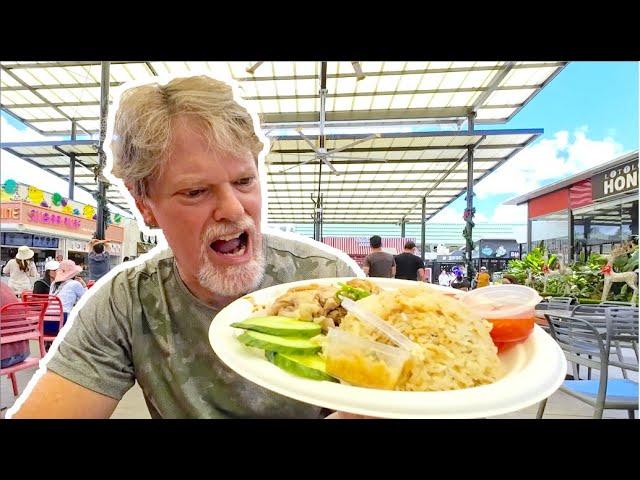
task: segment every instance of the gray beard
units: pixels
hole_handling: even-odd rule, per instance
[[[262,234],[258,232],[254,232],[252,246],[254,251],[253,256],[247,263],[241,265],[227,266],[217,266],[212,264],[205,249],[211,247],[204,245],[201,255],[201,266],[198,273],[199,282],[202,287],[217,295],[228,297],[239,297],[247,293],[255,290],[261,283],[265,273],[265,261],[262,243],[263,241]]]

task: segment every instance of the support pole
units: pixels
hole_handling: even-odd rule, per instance
[[[107,159],[103,148],[106,135],[106,128],[108,109],[110,78],[110,62],[101,62],[101,87],[100,110],[99,156],[99,163],[96,173],[98,189],[97,202],[97,226],[96,235],[98,239],[105,239],[106,217],[105,213],[106,205],[106,185],[102,178],[102,172]]]
[[[69,199],[74,200],[75,178],[75,154],[70,154],[70,170],[68,188],[68,195]],[[76,140],[76,122],[72,120],[71,131],[71,140],[74,141]]]
[[[468,147],[467,162],[467,194],[466,196],[467,204],[464,217],[466,224],[463,234],[466,240],[466,260],[467,276],[470,283],[474,276],[474,272],[472,260],[473,250],[473,242],[472,233],[474,224],[473,219],[475,212],[473,205],[473,160],[474,150],[472,146]]]
[[[401,221],[401,238],[405,238],[406,228],[406,220],[404,216]]]
[[[422,200],[422,204],[421,227],[421,257],[424,262],[425,259],[425,232],[426,234],[425,227],[426,205],[426,195]]]
[[[472,261],[473,249],[473,239],[472,234],[474,225],[473,218],[475,214],[475,209],[473,206],[473,189],[474,179],[473,177],[474,167],[473,163],[474,159],[474,146],[467,146],[467,193],[466,197],[467,205],[464,214],[464,218],[466,225],[463,234],[466,240],[466,259],[467,277],[470,283],[475,275]],[[470,112],[468,116],[468,128],[470,132],[474,131],[475,112]]]

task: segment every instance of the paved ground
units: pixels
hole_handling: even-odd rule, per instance
[[[570,396],[558,391],[549,398],[546,408],[544,418],[555,419],[590,419],[593,414],[593,409],[588,405]],[[144,419],[150,418],[140,387],[136,384],[123,398],[114,412],[111,418]],[[11,381],[4,375],[0,380],[0,418],[4,418],[6,411],[14,402],[14,398],[11,387]],[[535,419],[537,408],[537,404],[525,409],[508,414],[490,418],[505,419]],[[18,385],[21,393],[36,369],[32,370],[25,370],[17,373]],[[627,411],[606,410],[603,418],[627,418]],[[620,370],[611,368],[610,377],[621,378]],[[638,381],[638,374],[633,372],[632,380]],[[638,419],[638,409],[634,414]]]

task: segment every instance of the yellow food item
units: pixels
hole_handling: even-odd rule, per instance
[[[358,305],[375,314],[399,330],[421,347],[412,356],[411,365],[405,369],[394,389],[409,391],[440,391],[467,388],[495,382],[502,374],[496,347],[490,336],[492,325],[470,309],[461,301],[429,288],[418,285],[414,287],[406,287],[391,291],[384,291],[358,301]],[[347,314],[342,321],[340,329],[373,341],[394,345],[382,332],[362,322],[351,314]]]
[[[393,389],[397,382],[400,372],[392,371],[386,363],[372,355],[355,354],[351,355],[343,355],[331,356],[326,358],[326,371],[330,375],[345,381],[353,385],[367,387],[383,389]]]

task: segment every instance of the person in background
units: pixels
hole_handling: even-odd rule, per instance
[[[90,251],[88,255],[89,259],[89,279],[96,281],[103,277],[111,269],[109,253],[105,249],[105,244],[109,242],[106,240],[101,240],[94,238],[89,243]]]
[[[56,255],[55,259],[58,263],[59,262],[63,261],[64,258],[63,255],[59,254],[57,255]]]
[[[0,351],[0,368],[6,368],[21,362],[25,360],[29,356],[30,352],[29,340],[20,340],[20,341],[2,344]],[[3,307],[4,305],[18,302],[14,290],[4,282],[0,282],[0,307]]]
[[[415,254],[416,244],[410,240],[404,244],[404,252],[396,256],[395,255],[396,271],[395,278],[399,279],[416,280],[423,281],[425,273],[423,260]]]
[[[396,265],[394,257],[392,254],[382,251],[381,245],[382,241],[381,236],[375,235],[370,238],[371,253],[365,257],[363,270],[368,277],[375,277],[394,278],[396,271]]]
[[[43,277],[35,281],[33,288],[33,294],[49,294],[51,285],[54,281],[56,273],[60,265],[58,261],[54,260],[50,260],[45,263],[45,271]]]
[[[129,261],[129,257],[127,256],[125,256],[123,260],[123,262],[125,262]]]
[[[32,259],[35,253],[27,246],[20,246],[14,259],[9,260],[3,269],[2,273],[10,276],[8,284],[12,289],[17,297],[24,291],[31,291],[33,286],[33,282],[38,278],[38,272]]]
[[[490,282],[490,276],[485,266],[481,266],[480,270],[476,276],[476,288],[480,288],[484,287],[489,286]]]
[[[458,289],[464,291],[468,291],[470,287],[470,283],[467,278],[463,277],[462,271],[458,271],[456,276],[454,280],[451,282],[450,286],[453,288]]]
[[[80,275],[83,269],[71,260],[65,260],[59,264],[54,281],[50,289],[50,294],[58,296],[61,301],[64,314],[64,323],[66,323],[69,314],[77,302],[87,290],[86,284]],[[44,333],[53,335],[57,333],[58,328],[52,324],[49,326],[45,325]]]
[[[438,282],[440,286],[449,286],[450,284],[450,277],[446,269],[443,269],[440,274],[438,278]]]

